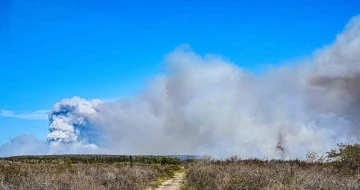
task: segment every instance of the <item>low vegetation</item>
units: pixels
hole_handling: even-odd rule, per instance
[[[360,144],[339,144],[337,148],[330,151],[323,155],[319,155],[315,153],[308,153],[305,160],[266,160],[252,159],[244,160],[234,156],[224,160],[216,160],[207,155],[200,159],[184,156],[191,159],[180,159],[174,156],[125,156],[97,155],[71,155],[49,156],[25,156],[4,158],[0,159],[0,189],[32,190],[51,189],[57,190],[64,189],[124,189],[128,190],[137,189],[147,189],[158,186],[162,182],[172,177],[175,172],[182,171],[185,165],[185,177],[181,189],[186,190],[255,190],[259,189],[276,190],[288,189],[295,190],[309,189],[320,190],[360,190]]]
[[[175,156],[151,156],[129,155],[91,155],[87,154],[85,155],[55,155],[33,156],[17,156],[2,158],[0,160],[3,160],[19,162],[33,164],[56,163],[67,161],[71,161],[73,163],[83,163],[87,164],[98,163],[132,163],[155,164],[173,164],[178,165],[182,161]]]
[[[191,164],[187,169],[187,173],[185,179],[185,184],[184,189],[207,189],[211,190],[230,189],[299,189],[312,189],[325,190],[332,189],[337,190],[354,189],[360,189],[360,184],[356,178],[352,176],[343,175],[330,168],[324,167],[317,164],[305,164],[301,162],[297,162],[289,161],[290,162],[249,160],[247,161],[225,162],[210,161],[212,162],[199,162]]]
[[[325,156],[318,156],[314,153],[309,153],[306,161],[294,160],[282,161],[284,160],[260,160],[256,159],[244,160],[234,157],[224,160],[215,160],[210,157],[205,157],[197,161],[187,165],[187,171],[183,188],[185,190],[213,190],[254,189],[266,189],[270,190],[289,189],[293,190],[302,189],[327,190],[356,190],[360,189],[360,145],[339,144],[337,149],[332,150]]]
[[[72,189],[77,190],[90,189],[94,190],[101,189],[127,189],[131,190],[144,189],[150,186],[154,186],[158,185],[159,179],[171,178],[175,172],[182,168],[174,163],[178,159],[167,157],[123,156],[129,158],[120,162],[120,157],[112,156],[96,156],[93,158],[90,156],[81,156],[69,155],[67,156],[39,156],[13,157],[0,160],[0,189],[8,190],[46,190],[51,189],[55,190],[66,189]]]

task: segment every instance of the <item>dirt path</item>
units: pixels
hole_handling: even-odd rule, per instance
[[[183,179],[185,174],[183,173],[185,172],[178,172],[180,173],[176,173],[173,178],[168,180],[164,182],[158,187],[154,190],[179,190],[181,185],[182,185]]]

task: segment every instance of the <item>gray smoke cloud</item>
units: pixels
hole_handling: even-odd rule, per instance
[[[312,59],[272,69],[262,74],[254,74],[219,56],[213,55],[199,56],[187,46],[179,47],[165,57],[164,61],[168,67],[166,75],[155,77],[141,93],[134,97],[110,102],[103,102],[99,100],[85,100],[77,97],[63,100],[55,105],[50,115],[50,132],[47,138],[52,153],[57,152],[61,149],[66,152],[71,146],[73,152],[86,152],[128,154],[209,154],[215,157],[226,157],[234,154],[244,158],[252,157],[285,158],[304,158],[307,151],[325,152],[336,146],[339,142],[355,143],[360,141],[360,120],[357,116],[360,112],[360,39],[360,17],[354,17],[331,45],[316,51]]]
[[[0,146],[0,155],[1,157],[5,156],[20,155],[36,155],[47,154],[49,149],[48,144],[44,141],[39,140],[36,136],[34,136],[26,134],[27,135],[21,135],[13,139],[8,143],[6,143]]]

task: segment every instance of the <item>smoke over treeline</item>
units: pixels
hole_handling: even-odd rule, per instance
[[[153,79],[141,93],[134,97],[111,102],[104,102],[100,100],[87,100],[76,97],[62,100],[55,104],[49,116],[50,124],[50,132],[47,137],[47,143],[34,139],[22,141],[29,147],[21,152],[12,151],[14,146],[19,147],[23,146],[18,140],[2,146],[0,150],[0,155],[50,153],[87,153],[148,154],[210,154],[216,157],[224,157],[237,154],[242,157],[301,158],[309,151],[325,152],[340,142],[360,142],[360,120],[358,116],[360,109],[360,17],[354,17],[332,44],[315,52],[311,60],[301,61],[295,65],[278,67],[262,74],[254,74],[215,55],[198,55],[189,48],[184,46],[176,49],[165,57],[164,61],[168,66],[166,75],[159,76]]]

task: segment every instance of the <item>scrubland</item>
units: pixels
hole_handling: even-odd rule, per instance
[[[140,156],[102,156],[96,155],[84,156],[80,155],[35,157],[31,156],[6,158],[0,159],[0,189],[29,190],[53,189],[57,190],[64,189],[95,189],[122,189],[126,190],[149,189],[174,176],[175,172],[183,171],[183,166],[185,170],[184,179],[180,182],[182,190],[255,190],[259,189],[276,190],[360,190],[360,145],[339,144],[337,149],[331,150],[324,155],[319,156],[314,153],[309,153],[306,160],[269,160],[249,159],[245,160],[235,156],[221,160],[212,159],[209,155],[197,160],[188,160],[182,161],[172,157]]]
[[[7,190],[61,190],[65,190],[72,189],[76,190],[125,189],[131,190],[144,189],[150,186],[157,186],[162,179],[170,178],[175,174],[173,173],[181,168],[177,165],[164,163],[162,164],[151,164],[127,162],[102,162],[98,161],[95,163],[72,163],[71,159],[57,160],[48,161],[33,159],[25,159],[16,161],[4,160],[0,161],[0,189]]]
[[[222,190],[245,189],[249,190],[264,189],[272,190],[289,189],[294,190],[298,189],[325,190],[342,190],[351,189],[353,190],[360,189],[359,177],[342,173],[333,168],[320,164],[309,164],[304,162],[290,161],[271,161],[249,160],[240,160],[238,161],[201,161],[190,164],[187,168],[187,172],[185,178],[185,184],[183,189],[190,190],[200,189],[209,190]]]
[[[237,189],[252,190],[262,189],[273,190],[335,190],[360,190],[360,145],[339,144],[337,149],[332,150],[325,155],[318,156],[313,153],[307,154],[307,160],[262,160],[254,159],[242,160],[235,156],[224,160],[215,160],[210,157],[205,157],[195,162],[188,164],[186,168],[186,173],[183,188],[185,190],[233,190]]]

